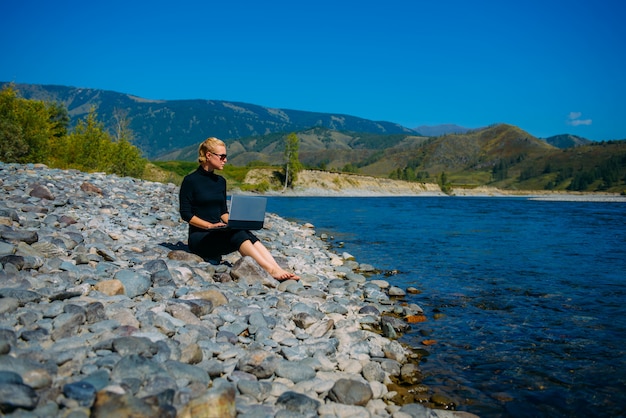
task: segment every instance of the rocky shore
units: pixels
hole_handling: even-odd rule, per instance
[[[106,175],[49,169],[45,166],[0,164],[0,414],[13,417],[327,417],[391,417],[395,418],[468,416],[472,414],[444,409],[453,407],[450,401],[421,385],[416,356],[394,338],[424,314],[418,306],[400,303],[405,292],[385,281],[365,279],[372,266],[356,262],[349,254],[335,254],[315,232],[312,225],[297,225],[268,213],[265,228],[257,233],[281,264],[302,276],[300,281],[277,282],[250,259],[233,254],[217,267],[185,251],[186,225],[179,220],[177,186]],[[409,385],[416,397],[406,398],[397,390]]]

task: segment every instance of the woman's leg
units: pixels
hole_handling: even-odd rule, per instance
[[[279,281],[291,279],[292,280],[299,280],[298,276],[281,268],[267,249],[259,240],[253,244],[250,240],[246,240],[240,245],[239,252],[244,256],[250,256],[264,269],[273,277]]]

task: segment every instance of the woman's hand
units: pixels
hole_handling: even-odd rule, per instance
[[[212,223],[204,220],[194,215],[190,221],[189,222],[191,225],[201,229],[209,230],[211,229],[220,228],[226,226],[226,222],[220,221],[216,223]]]
[[[208,223],[209,227],[208,225],[207,229],[214,229],[223,227],[227,226],[227,224],[223,222],[219,221],[221,222],[215,223]]]

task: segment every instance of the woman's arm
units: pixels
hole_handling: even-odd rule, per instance
[[[227,219],[226,222],[211,223],[207,221],[203,220],[195,215],[189,220],[189,224],[195,227],[202,229],[210,229],[223,226],[227,223]]]

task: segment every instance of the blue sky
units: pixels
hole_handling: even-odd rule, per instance
[[[395,122],[408,127],[453,123],[472,129],[500,122],[515,125],[540,138],[568,132],[594,140],[625,139],[626,127],[626,2],[620,0],[524,1],[411,0],[223,1],[63,1],[0,0],[0,80],[19,83],[52,84],[111,90],[151,99],[208,99],[247,102],[267,107],[347,114],[369,119]]]

